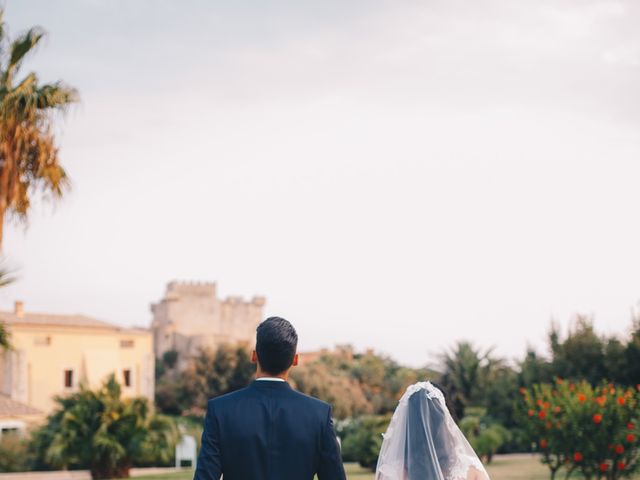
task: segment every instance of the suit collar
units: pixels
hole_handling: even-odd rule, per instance
[[[262,390],[265,389],[292,389],[288,382],[282,381],[260,381],[254,380],[250,385],[250,387]]]
[[[256,378],[256,381],[270,381],[285,382],[285,380],[279,377],[259,377],[261,378]]]

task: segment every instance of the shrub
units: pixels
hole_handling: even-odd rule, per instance
[[[118,478],[128,477],[130,467],[135,463],[149,464],[157,461],[163,463],[167,462],[173,453],[178,435],[174,423],[166,417],[153,415],[146,398],[122,399],[119,385],[112,375],[100,390],[93,391],[83,387],[79,391],[64,397],[57,397],[58,408],[48,417],[48,423],[35,432],[33,442],[38,457],[36,463],[56,468],[89,468],[94,479]]]
[[[390,420],[390,416],[365,416],[351,422],[342,432],[342,450],[343,458],[347,461],[356,461],[364,468],[375,470],[383,438],[382,435],[386,430]]]
[[[511,435],[507,429],[498,424],[494,424],[482,428],[477,436],[471,438],[470,441],[477,454],[482,458],[486,459],[486,463],[491,463],[493,457],[506,441],[510,439]]]
[[[587,479],[603,479],[612,480],[631,477],[638,468],[638,440],[640,417],[638,391],[630,388],[625,389],[606,383],[594,388],[587,381],[575,384],[558,379],[555,384],[544,384],[521,390],[523,400],[520,409],[520,416],[526,436],[542,454],[544,463],[549,467],[553,479],[563,465],[570,472],[577,470]]]
[[[460,428],[480,458],[485,458],[487,463],[491,462],[496,452],[502,447],[504,443],[511,440],[511,433],[502,425],[486,417],[486,409],[471,407],[466,409],[467,415],[460,421]]]
[[[173,369],[175,366],[177,362],[179,354],[176,350],[169,350],[164,353],[162,357],[162,363],[169,369]]]
[[[365,396],[361,385],[344,371],[333,372],[326,363],[317,361],[293,370],[291,377],[296,389],[303,393],[319,398],[333,405],[333,414],[336,418],[341,419],[372,413],[372,407]]]
[[[28,449],[28,439],[18,433],[5,433],[0,438],[0,472],[17,472],[30,470],[31,466],[32,456]]]

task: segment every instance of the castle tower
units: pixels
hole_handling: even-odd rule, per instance
[[[161,358],[167,350],[178,352],[179,366],[183,368],[188,358],[196,354],[201,347],[215,348],[222,344],[252,344],[255,340],[255,331],[263,317],[264,297],[254,297],[248,302],[239,297],[218,298],[216,283],[180,282],[173,281],[167,285],[165,296],[157,303],[150,305],[153,314],[152,329],[154,336],[154,349],[157,358]]]

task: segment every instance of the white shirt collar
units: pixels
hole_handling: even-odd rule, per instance
[[[281,378],[273,377],[260,377],[262,378],[257,378],[256,381],[268,381],[281,382],[285,382],[285,380]]]

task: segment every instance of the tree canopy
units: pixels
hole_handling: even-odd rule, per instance
[[[77,91],[61,82],[41,83],[35,71],[21,75],[24,62],[35,50],[45,36],[45,31],[39,27],[33,27],[11,39],[4,19],[4,12],[0,9],[0,247],[2,244],[5,218],[8,213],[22,221],[27,220],[34,196],[40,195],[50,199],[61,197],[69,184],[67,173],[60,163],[59,150],[55,140],[55,125],[61,113],[66,112],[69,106],[79,100]]]

